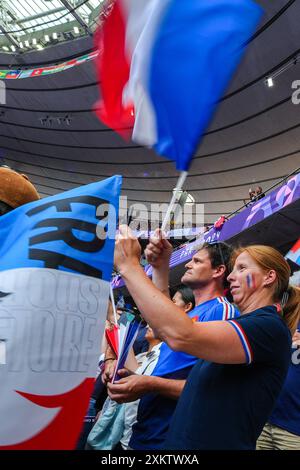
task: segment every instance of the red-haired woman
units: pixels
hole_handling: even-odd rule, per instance
[[[291,334],[297,327],[299,315],[300,290],[289,286],[290,269],[288,264],[279,252],[272,248],[258,245],[241,249],[235,253],[233,271],[228,277],[233,298],[241,313],[240,317],[232,320],[202,323],[195,323],[161,293],[156,288],[146,276],[139,264],[140,247],[137,241],[129,232],[121,229],[115,252],[115,264],[123,277],[129,291],[146,321],[150,324],[160,338],[176,351],[182,351],[201,358],[196,364],[190,374],[177,406],[164,448],[175,450],[220,449],[255,449],[256,441],[269,417],[282,387],[288,370],[290,359]]]

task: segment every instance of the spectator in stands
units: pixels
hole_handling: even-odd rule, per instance
[[[121,380],[115,384],[108,384],[109,394],[111,398],[117,401],[129,401],[141,397],[138,411],[137,422],[133,428],[133,433],[129,445],[133,450],[159,450],[163,448],[165,437],[178,399],[181,394],[192,365],[196,362],[195,357],[179,352],[173,351],[163,342],[157,366],[150,377],[130,376]],[[186,314],[183,304],[178,306],[179,296],[173,297],[173,306],[183,312],[191,322],[205,322],[233,318],[238,314],[235,310],[223,296],[229,262],[232,251],[228,245],[221,243],[216,243],[211,245],[204,244],[192,259],[186,266],[187,270],[182,278],[182,282],[191,287],[194,293],[197,306]],[[152,264],[153,270],[153,282],[165,296],[169,298],[168,280],[169,272],[169,263],[172,247],[168,241],[161,238],[161,234],[158,230],[157,237],[152,239],[145,252],[148,262]],[[122,375],[126,371],[121,371]]]
[[[257,442],[257,450],[300,450],[300,334],[298,330],[300,330],[300,323],[299,321],[298,328],[293,337],[291,356],[291,362],[286,380],[275,407]],[[300,319],[300,305],[298,302],[298,310]]]
[[[195,306],[195,299],[193,293],[191,289],[185,286],[181,286],[175,293],[172,300],[178,307],[183,309],[187,313],[191,311]],[[103,369],[102,380],[104,384],[108,383],[112,379],[114,371],[115,363],[115,357],[114,353],[111,348],[107,345],[105,356],[106,361]],[[147,338],[145,336],[149,326],[145,323],[146,326],[142,326],[140,329],[142,333],[142,346],[141,343],[141,337],[140,332],[138,335],[133,347],[134,354],[137,355],[143,352],[147,351],[149,346]],[[113,357],[113,361],[109,360]]]
[[[188,287],[183,285],[178,288],[172,298],[173,303],[184,310],[186,314],[187,313],[194,309],[195,305],[195,298],[192,290]]]
[[[180,393],[185,384],[185,380],[192,367],[196,363],[196,358],[189,355],[174,352],[165,344],[160,342],[160,346],[156,348],[156,354],[151,361],[151,366],[146,373],[141,373],[145,363],[134,374],[130,371],[124,369],[118,372],[122,379],[114,385],[108,384],[110,398],[117,402],[131,405],[133,401],[139,406],[134,409],[138,412],[132,422],[133,428],[130,433],[129,449],[160,449],[164,441],[170,420]],[[195,303],[192,291],[183,286],[176,291],[173,297],[173,302],[187,314],[191,310]],[[122,439],[121,444],[123,449],[127,448]],[[128,422],[126,436],[129,435]]]
[[[0,169],[0,216],[5,214],[22,205],[39,199],[38,193],[35,187],[31,183],[26,175],[18,173],[8,167],[2,166]]]
[[[183,351],[201,358],[191,372],[177,406],[164,447],[166,449],[178,450],[225,449],[248,450],[255,449],[257,439],[272,411],[284,382],[289,367],[291,338],[290,329],[294,334],[298,321],[298,310],[292,307],[300,302],[300,292],[289,285],[290,267],[281,254],[271,247],[256,245],[237,250],[233,258],[234,268],[228,278],[234,301],[243,315],[233,320],[214,322],[201,322],[193,323],[189,317],[183,313],[152,284],[139,265],[140,250],[137,240],[122,226],[115,248],[115,263],[121,274],[132,297],[145,318],[157,334],[175,351]],[[190,286],[195,280],[195,270],[201,268],[204,260],[198,256],[186,274],[190,281]],[[283,318],[274,305],[282,301],[289,290],[289,299],[283,310]],[[216,269],[213,276],[219,275]]]
[[[265,193],[264,195],[262,188],[263,187],[257,186],[255,192],[255,199],[256,201],[265,197]]]
[[[204,243],[200,245],[198,251],[186,265],[186,271],[181,280],[182,283],[192,289],[195,300],[196,307],[190,312],[192,317],[201,312],[201,321],[207,321],[207,319],[220,320],[235,317],[238,313],[222,294],[229,284],[226,279],[229,273],[229,265],[232,248],[227,244],[220,242],[214,243]],[[155,286],[169,298],[169,264],[172,251],[172,247],[170,243],[164,239],[160,230],[157,230],[154,237],[150,238],[150,242],[145,251],[148,262],[152,265],[153,269],[152,279]]]

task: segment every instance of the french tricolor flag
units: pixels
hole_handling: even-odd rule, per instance
[[[199,144],[201,138],[211,119],[217,104],[224,92],[261,17],[262,9],[251,0],[115,0],[112,10],[96,36],[96,44],[100,51],[98,62],[98,70],[101,92],[101,100],[97,105],[97,114],[105,124],[138,143],[154,148],[157,153],[175,161],[178,170],[187,170],[191,159]]]

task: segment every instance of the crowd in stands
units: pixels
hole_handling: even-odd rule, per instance
[[[132,300],[144,321],[138,338],[129,354],[125,367],[117,371],[119,380],[113,381],[117,359],[116,354],[104,337],[100,352],[99,369],[87,416],[76,448],[94,450],[191,450],[214,449],[238,450],[271,449],[300,449],[300,288],[290,285],[291,268],[285,258],[271,246],[254,245],[236,249],[222,242],[201,245],[187,264],[181,279],[182,285],[171,298],[169,288],[169,262],[173,247],[158,228],[145,250],[145,258],[153,269],[152,281],[146,276],[140,263],[141,247],[137,240],[127,228],[121,226],[115,249],[115,267],[122,276]],[[1,168],[0,173],[3,183],[0,189],[0,216],[25,203],[39,198],[37,192],[24,175],[20,175],[7,168]],[[120,307],[115,316],[110,303],[106,323],[106,330],[117,328],[116,321],[121,321],[129,306]],[[265,196],[259,187],[249,193],[251,202]],[[21,190],[22,198],[17,199],[16,184]]]

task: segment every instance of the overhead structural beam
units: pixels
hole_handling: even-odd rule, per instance
[[[83,28],[91,35],[94,35],[89,27],[89,26],[74,9],[68,0],[60,0],[61,3],[69,10],[72,15]]]
[[[11,44],[15,46],[17,50],[18,48],[19,50],[19,45],[18,43],[11,34],[7,31],[5,29],[0,22],[0,31],[4,34]]]
[[[7,22],[10,24],[11,23],[21,24],[25,23],[39,19],[46,17],[44,16],[49,16],[58,13],[60,13],[66,9],[64,7],[60,7],[52,10],[49,10],[42,12],[41,13],[19,19],[12,18],[12,21]]]

